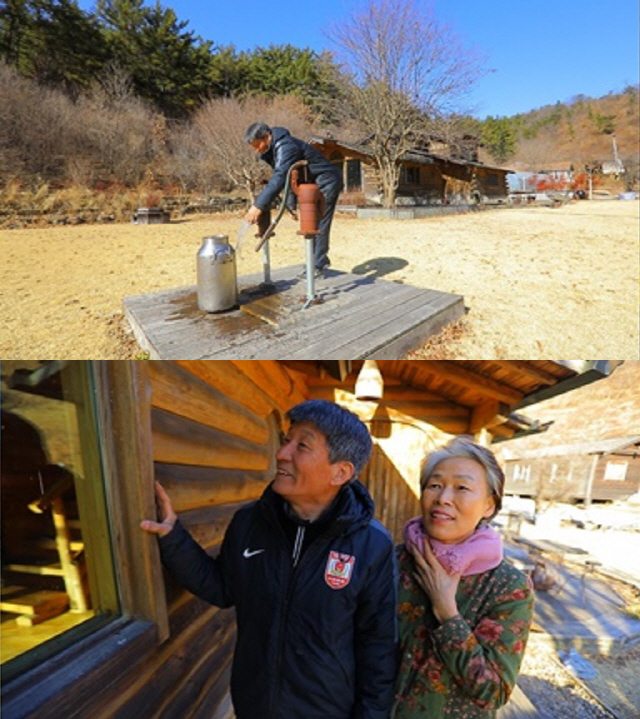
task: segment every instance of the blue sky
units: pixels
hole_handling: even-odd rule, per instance
[[[468,102],[477,117],[511,115],[560,101],[564,102],[579,94],[595,98],[638,83],[639,47],[639,0],[432,0],[440,23],[448,24],[463,44],[486,58],[486,66],[491,72],[478,83]],[[331,24],[347,18],[357,3],[351,0],[238,0],[159,0],[162,7],[173,7],[179,20],[188,21],[187,29],[217,45],[234,45],[239,51],[284,44],[321,50],[333,49],[324,32]],[[80,8],[92,9],[93,0],[79,0]]]

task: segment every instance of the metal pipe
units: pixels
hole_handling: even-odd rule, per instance
[[[266,284],[271,284],[270,265],[270,257],[269,244],[268,239],[264,243],[262,248],[263,250],[263,260],[264,282]]]
[[[307,296],[307,300],[303,307],[304,310],[309,307],[315,298],[315,278],[314,255],[314,235],[305,235],[306,253],[306,274]]]

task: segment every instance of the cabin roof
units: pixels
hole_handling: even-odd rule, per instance
[[[523,432],[544,431],[549,425],[529,420],[515,409],[543,400],[608,376],[622,362],[618,360],[520,360],[510,361],[488,360],[448,361],[425,360],[379,360],[377,364],[384,380],[385,388],[416,390],[424,395],[425,402],[434,397],[476,413],[478,427],[484,426],[481,420],[483,413],[492,414],[491,432],[496,436],[513,437]],[[314,381],[345,388],[352,386],[364,362],[352,360],[320,361],[292,361],[282,360],[283,364],[304,373]],[[420,401],[420,395],[414,394],[411,399]]]
[[[513,454],[506,459],[514,461],[542,457],[591,455],[595,454],[622,455],[626,456],[640,454],[640,435],[630,435],[604,439],[602,440],[563,444],[526,450]]]
[[[456,165],[467,167],[476,167],[488,170],[500,171],[511,175],[513,171],[500,167],[488,165],[479,162],[469,161],[461,159],[454,159],[437,154],[428,152],[415,147],[403,155],[403,160],[407,162],[413,162],[418,164],[431,165],[442,163],[450,163]],[[317,147],[336,148],[346,149],[365,157],[372,158],[373,154],[370,148],[362,144],[349,143],[333,138],[312,137],[309,143]]]

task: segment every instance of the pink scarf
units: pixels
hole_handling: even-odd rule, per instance
[[[469,538],[459,544],[446,544],[428,537],[430,545],[439,561],[449,574],[460,574],[464,576],[481,573],[494,568],[499,565],[503,557],[503,550],[501,537],[497,532],[487,525],[480,525]],[[424,549],[424,542],[427,537],[425,533],[421,517],[415,517],[407,522],[404,529],[404,541],[407,548],[412,544],[422,553]]]

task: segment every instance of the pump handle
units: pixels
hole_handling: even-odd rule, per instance
[[[259,243],[256,245],[255,250],[257,252],[261,249],[265,242],[274,234],[276,226],[284,213],[286,206],[286,202],[291,185],[292,173],[295,169],[305,166],[308,164],[306,160],[299,160],[291,165],[287,173],[283,192],[281,205],[275,218],[271,223],[260,239]]]

